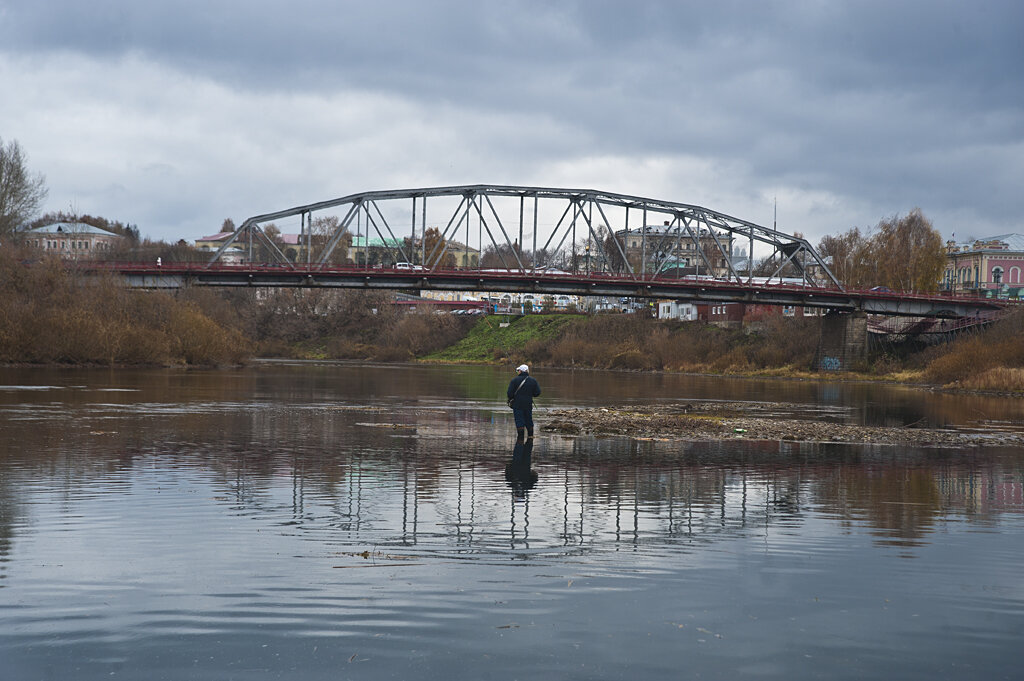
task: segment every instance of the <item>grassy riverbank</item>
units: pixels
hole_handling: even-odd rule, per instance
[[[694,322],[666,322],[635,315],[615,315],[588,316],[577,315],[539,315],[523,317],[492,316],[481,319],[462,340],[444,349],[426,356],[426,360],[462,362],[490,361],[508,363],[526,362],[546,366],[641,370],[694,371],[741,373],[768,369],[809,368],[816,348],[817,331],[813,320],[781,320],[753,333],[741,329],[729,330]]]
[[[552,314],[515,317],[495,315],[482,317],[469,330],[465,337],[451,345],[426,356],[425,360],[456,362],[506,362],[513,359],[525,361],[547,344],[564,335],[573,327],[584,323],[586,318],[579,315],[562,315]]]

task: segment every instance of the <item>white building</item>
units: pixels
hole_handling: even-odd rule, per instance
[[[693,321],[698,319],[698,314],[696,306],[690,303],[673,300],[663,300],[658,302],[658,319],[667,319]]]
[[[28,230],[22,233],[26,245],[70,259],[95,258],[112,249],[124,238],[119,234],[81,222],[58,222]]]

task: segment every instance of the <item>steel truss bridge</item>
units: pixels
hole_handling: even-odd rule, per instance
[[[999,301],[882,291],[846,291],[807,240],[695,205],[590,190],[494,185],[459,186],[366,192],[250,217],[227,238],[207,263],[109,263],[90,266],[118,271],[135,287],[170,288],[192,285],[502,292],[671,299],[713,303],[736,302],[805,307],[874,314],[935,317],[970,317],[1002,307]],[[482,255],[490,251],[501,266],[452,268],[449,253]],[[298,221],[295,259],[288,258],[274,235]],[[754,257],[771,264],[769,276],[753,276]],[[249,265],[225,264],[225,255],[242,251]],[[745,265],[738,265],[733,250],[742,244],[747,250]],[[689,269],[681,272],[678,266],[684,253]],[[362,265],[344,265],[352,253]]]
[[[436,188],[367,192],[248,218],[222,245],[210,261],[216,262],[237,242],[263,246],[274,262],[293,265],[263,227],[282,219],[298,217],[306,265],[326,266],[346,233],[369,237],[372,229],[394,262],[421,263],[433,272],[442,264],[452,242],[462,235],[468,248],[475,235],[478,253],[491,246],[505,270],[535,271],[538,266],[548,266],[565,245],[599,271],[624,271],[634,280],[659,271],[688,246],[696,261],[695,272],[726,280],[743,281],[745,276],[733,265],[733,247],[736,242],[748,243],[752,254],[755,243],[779,264],[767,280],[780,279],[786,269],[795,270],[806,284],[810,268],[817,268],[832,286],[841,287],[839,282],[806,240],[698,206],[589,190],[487,185],[468,185]],[[324,242],[313,245],[313,214],[330,211],[341,216]],[[446,224],[433,245],[424,237],[428,218],[428,204],[440,206],[432,215],[437,225]],[[627,257],[627,235],[639,233],[639,260]],[[650,221],[663,221],[663,227],[651,230]],[[619,238],[606,238],[613,231]],[[396,214],[402,222],[393,224]],[[724,264],[715,267],[714,258]]]

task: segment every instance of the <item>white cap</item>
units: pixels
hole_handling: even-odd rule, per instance
[[[518,373],[528,373],[529,369],[528,365],[522,364],[524,365],[521,365],[516,369]]]

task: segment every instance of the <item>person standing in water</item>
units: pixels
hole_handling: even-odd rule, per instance
[[[534,425],[532,417],[533,399],[541,394],[539,383],[529,375],[529,367],[524,364],[517,367],[517,376],[511,380],[507,390],[508,405],[512,408],[517,431],[517,440],[524,440],[524,436],[530,438],[534,438]]]

